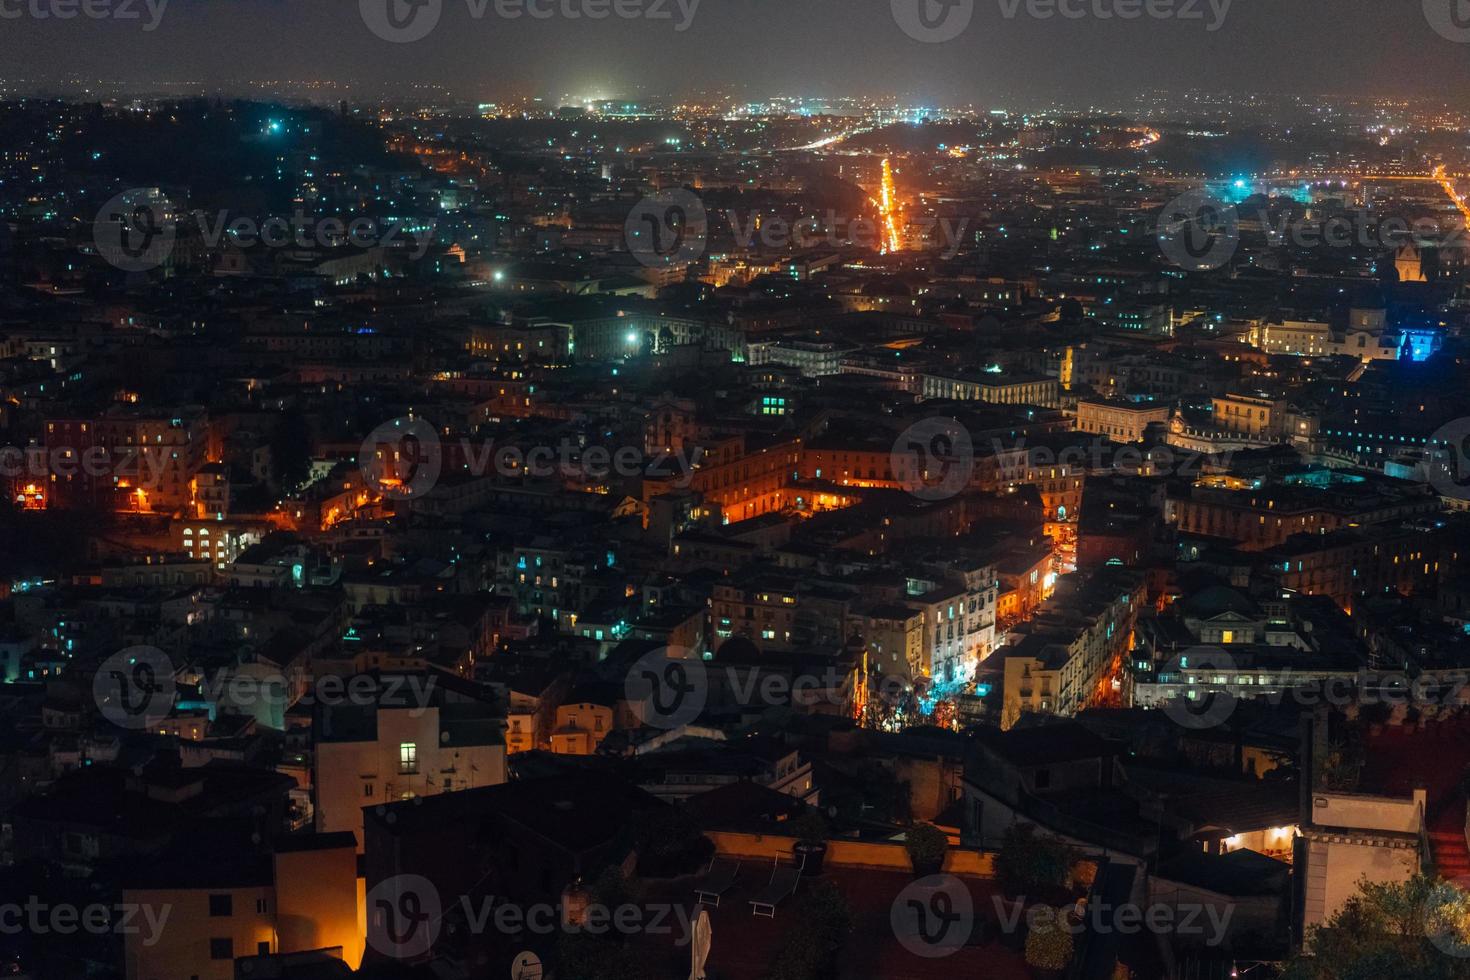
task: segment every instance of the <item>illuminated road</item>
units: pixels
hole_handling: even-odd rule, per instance
[[[891,253],[900,251],[901,243],[897,220],[898,209],[894,179],[890,159],[884,158],[882,165],[882,177],[881,198],[879,205],[885,241],[884,253]]]
[[[871,127],[861,127],[828,137],[822,139],[806,145],[788,148],[792,151],[815,151],[839,144],[850,137],[864,133],[871,132]]]

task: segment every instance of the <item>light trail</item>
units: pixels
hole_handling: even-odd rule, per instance
[[[885,158],[882,163],[881,199],[878,203],[885,241],[885,246],[882,250],[883,254],[901,251],[901,243],[897,221],[897,208],[895,187],[890,159]]]

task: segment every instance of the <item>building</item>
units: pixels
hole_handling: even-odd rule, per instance
[[[1029,405],[1044,407],[1058,407],[1059,384],[1058,379],[1032,375],[984,372],[976,374],[952,375],[924,373],[920,387],[922,397],[927,400],[980,401],[994,404]]]
[[[1150,403],[1140,403],[1117,399],[1102,400],[1084,399],[1077,404],[1077,428],[1083,432],[1103,435],[1116,442],[1131,443],[1144,441],[1145,433],[1150,424],[1166,424],[1170,417],[1170,406]]]
[[[550,735],[550,749],[555,754],[587,756],[594,754],[614,726],[614,713],[611,707],[580,699],[556,708],[554,726]]]
[[[440,672],[418,675],[359,676],[343,679],[341,698],[319,699],[314,720],[314,785],[316,792],[316,829],[323,833],[353,832],[361,843],[363,807],[500,784],[507,778],[503,712],[491,690]]]
[[[47,502],[50,507],[98,508],[119,512],[199,515],[201,502],[196,499],[196,478],[207,460],[208,422],[202,407],[185,407],[164,415],[141,411],[130,405],[120,405],[99,416],[48,418],[45,423],[45,445],[49,465]]]
[[[356,839],[349,833],[312,834],[253,844],[250,835],[202,831],[181,836],[171,849],[123,887],[122,902],[146,911],[138,917],[140,929],[124,934],[124,963],[126,980],[235,980],[236,957],[279,955],[321,950],[355,970],[363,956],[364,934],[360,924]],[[156,932],[149,929],[151,909],[164,916]]]
[[[1042,606],[1034,620],[1013,629],[1011,643],[1005,648],[1002,728],[1009,729],[1026,713],[1052,714],[1069,717],[1088,705],[1105,704],[1118,697],[1126,667],[1125,655],[1133,643],[1133,629],[1146,593],[1144,575],[1125,568],[1109,567],[1087,578],[1078,573],[1060,578],[1055,594]]]

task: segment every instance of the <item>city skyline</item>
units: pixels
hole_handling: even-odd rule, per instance
[[[0,53],[7,75],[44,89],[78,77],[115,80],[128,90],[156,92],[168,85],[244,94],[261,83],[345,85],[369,98],[388,91],[401,98],[420,84],[469,100],[563,93],[584,97],[681,97],[690,92],[729,87],[763,97],[791,91],[819,97],[899,95],[920,104],[1086,105],[1092,100],[1120,101],[1141,90],[1181,93],[1189,90],[1324,93],[1449,99],[1470,87],[1470,60],[1453,18],[1438,23],[1434,0],[1388,5],[1365,0],[1311,0],[1283,7],[1238,0],[1065,0],[950,0],[892,0],[892,4],[812,0],[780,7],[748,1],[636,0],[590,0],[534,0],[532,8],[550,16],[534,17],[520,0],[440,0],[433,31],[407,44],[384,40],[369,27],[374,14],[356,4],[204,3],[191,0],[90,0],[107,17],[58,19],[49,0],[9,0],[0,22]],[[394,8],[411,24],[407,0],[362,0],[366,7]],[[934,5],[906,27],[905,3]],[[923,23],[966,25],[929,34]],[[234,36],[258,39],[243,49],[228,46]]]

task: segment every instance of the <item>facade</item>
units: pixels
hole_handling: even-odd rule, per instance
[[[1016,630],[1004,651],[1005,665],[1001,728],[1010,729],[1026,712],[1071,716],[1086,706],[1110,701],[1118,693],[1112,685],[1125,669],[1124,657],[1133,644],[1133,629],[1146,593],[1143,575],[1124,568],[1105,568],[1086,581],[1076,574],[1059,580],[1057,590],[1023,632]]]
[[[48,461],[48,506],[97,508],[124,513],[198,514],[196,478],[207,460],[208,424],[204,411],[197,407],[180,408],[176,414],[154,415],[122,406],[102,415],[85,418],[52,417],[45,422],[45,445]]]
[[[1171,414],[1168,405],[1142,404],[1119,400],[1098,401],[1084,400],[1078,403],[1077,414],[1077,426],[1080,431],[1103,435],[1117,442],[1142,442],[1149,424],[1166,424]]]
[[[901,603],[873,605],[855,612],[848,619],[848,632],[862,637],[870,659],[870,669],[888,676],[912,678],[922,675],[925,632],[925,616],[923,610]]]
[[[169,855],[123,892],[122,901],[145,910],[138,918],[139,931],[125,933],[124,963],[126,980],[173,980],[187,977],[202,980],[235,980],[236,957],[280,955],[320,950],[355,970],[362,960],[365,936],[359,920],[358,852],[351,834],[328,833],[281,840],[257,854],[245,840],[231,845],[231,852],[212,852],[221,862],[201,860],[197,853]],[[161,926],[155,931],[148,926],[161,917]]]
[[[556,754],[585,756],[594,754],[602,741],[614,727],[614,713],[611,707],[583,701],[565,704],[558,707],[555,714],[555,726],[550,735],[550,750]]]
[[[316,829],[323,833],[353,832],[361,843],[363,807],[499,784],[506,780],[506,752],[503,714],[489,695],[446,674],[346,678],[345,691],[361,691],[337,704],[318,704],[314,783],[316,790]]]
[[[1044,407],[1058,406],[1058,379],[1035,376],[981,373],[973,375],[957,376],[938,374],[923,374],[921,382],[921,396],[926,399],[962,401],[979,401],[995,404],[1032,405]]]
[[[1303,925],[1307,927],[1323,925],[1357,893],[1359,883],[1365,876],[1371,881],[1384,884],[1405,882],[1421,870],[1424,856],[1421,848],[1425,832],[1426,792],[1419,788],[1406,797],[1392,797],[1322,792],[1313,793],[1311,823],[1301,829],[1306,842],[1306,867],[1301,869],[1305,884]]]

